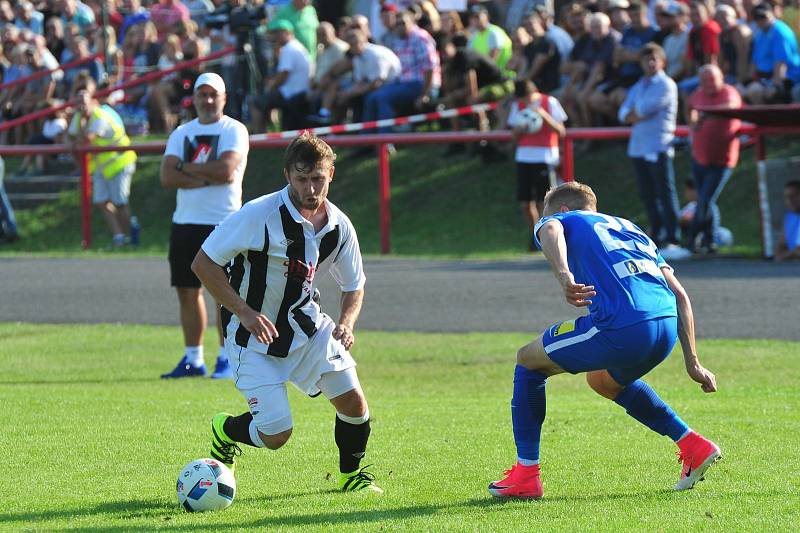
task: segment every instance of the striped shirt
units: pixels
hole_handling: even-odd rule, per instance
[[[395,48],[393,50],[399,59],[402,68],[399,81],[403,82],[414,81],[423,81],[426,71],[432,71],[432,87],[441,87],[441,72],[439,56],[436,47],[436,43],[429,33],[417,26],[413,26],[408,32],[408,37],[404,39],[397,39]]]
[[[230,265],[229,284],[250,307],[266,316],[277,328],[279,335],[271,345],[258,342],[240,323],[239,318],[222,307],[222,326],[226,339],[242,347],[278,357],[286,357],[305,344],[316,332],[322,320],[316,278],[329,272],[344,293],[362,289],[366,280],[356,233],[349,219],[329,201],[324,204],[329,218],[326,226],[316,233],[311,222],[302,217],[290,200],[287,186],[283,190],[250,201],[239,211],[226,218],[210,235],[201,248],[218,266]]]

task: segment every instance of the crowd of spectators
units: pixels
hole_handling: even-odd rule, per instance
[[[3,84],[82,59],[81,64],[2,91],[0,99],[4,122],[71,98],[74,79],[84,69],[102,87],[124,83],[153,70],[169,70],[184,61],[233,45],[237,53],[221,60],[170,73],[159,80],[129,89],[112,101],[134,134],[147,127],[154,132],[170,132],[180,119],[193,79],[200,70],[218,70],[232,88],[226,114],[245,121],[255,133],[276,124],[292,128],[339,121],[379,119],[417,110],[494,100],[509,102],[514,79],[531,79],[540,91],[559,97],[573,126],[614,125],[629,89],[643,76],[638,54],[647,43],[661,44],[666,54],[665,73],[677,83],[682,120],[687,99],[699,86],[698,69],[705,64],[719,65],[726,81],[749,103],[784,103],[800,99],[800,57],[797,46],[798,8],[781,0],[472,0],[266,0],[39,0],[12,2],[0,0],[0,70]],[[31,123],[1,134],[0,142],[24,142],[42,133],[42,123]]]
[[[112,93],[103,103],[114,106],[130,133],[169,132],[193,111],[188,102],[194,80],[201,71],[217,71],[229,88],[225,114],[246,123],[254,134],[270,128],[292,129],[350,121],[377,120],[421,111],[493,101],[501,102],[494,116],[469,117],[478,128],[504,127],[513,102],[515,82],[532,81],[536,90],[559,99],[566,113],[567,126],[609,126],[633,123],[635,131],[655,131],[656,138],[638,134],[629,147],[642,186],[647,175],[664,177],[663,194],[647,203],[652,226],[666,225],[665,243],[677,243],[677,216],[670,147],[676,120],[700,129],[704,117],[694,107],[717,98],[714,86],[725,87],[725,102],[764,104],[800,101],[800,58],[797,35],[800,25],[798,0],[149,0],[0,0],[0,71],[4,85],[45,70],[49,73],[30,82],[9,86],[0,92],[1,122],[74,99],[80,79],[92,78],[100,88],[123,84],[155,70],[168,73],[159,79]],[[0,132],[0,142],[58,143],[70,113]],[[730,159],[693,153],[702,215],[716,207],[703,202],[703,189],[719,191],[729,175]],[[660,106],[655,82],[672,101],[659,108],[660,124],[642,122],[643,94]],[[235,53],[184,69],[181,63],[230,47]],[[711,228],[710,218],[690,229],[692,234]],[[658,67],[649,74],[645,55],[654,56]],[[33,159],[27,165],[38,170],[43,161]],[[448,127],[460,128],[465,120],[452,120]],[[81,63],[61,70],[52,69],[77,61]],[[703,82],[703,72],[716,80]],[[464,147],[450,146],[448,154]]]

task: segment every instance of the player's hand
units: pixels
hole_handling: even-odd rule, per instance
[[[575,282],[572,272],[563,272],[558,277],[564,293],[567,303],[576,307],[586,307],[592,304],[592,299],[596,294],[593,285],[586,285]]]
[[[338,324],[334,329],[332,334],[333,338],[339,340],[345,349],[349,350],[354,343],[354,335],[352,329],[348,325],[344,324]]]
[[[276,328],[272,322],[264,315],[249,308],[239,315],[240,322],[258,341],[264,344],[271,344],[275,338],[279,336]]]
[[[702,390],[707,393],[716,392],[717,388],[715,375],[698,363],[687,367],[687,372],[692,379],[701,385]]]

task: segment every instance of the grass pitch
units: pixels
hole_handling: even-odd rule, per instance
[[[355,352],[373,416],[373,432],[367,459],[386,493],[384,497],[363,497],[335,492],[337,456],[333,438],[334,411],[323,398],[308,399],[291,388],[295,433],[287,446],[276,452],[247,448],[237,467],[238,491],[233,506],[221,513],[187,514],[177,506],[174,490],[175,479],[185,462],[208,455],[209,418],[218,411],[243,412],[247,405],[231,383],[197,379],[166,383],[156,377],[172,365],[181,345],[178,328],[118,325],[58,326],[0,323],[0,439],[7,469],[0,490],[0,529],[6,531],[240,530],[365,531],[390,530],[424,531],[641,530],[668,531],[796,531],[800,526],[800,447],[796,446],[800,427],[800,344],[775,341],[701,341],[702,360],[719,376],[720,392],[706,396],[686,377],[677,352],[647,379],[689,424],[721,445],[725,457],[692,492],[674,493],[670,489],[679,474],[672,443],[631,420],[618,406],[593,394],[580,377],[558,376],[548,383],[548,413],[543,432],[543,477],[546,498],[538,502],[498,502],[489,496],[485,487],[515,460],[509,410],[514,354],[528,334],[431,334],[359,332]]]

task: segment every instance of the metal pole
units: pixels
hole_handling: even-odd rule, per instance
[[[568,137],[564,137],[563,146],[562,179],[566,182],[574,181],[575,177],[574,172],[574,157],[573,140]]]
[[[85,151],[80,151],[79,156],[81,171],[81,199],[82,221],[82,248],[85,250],[91,246],[91,198],[92,188],[91,177],[89,171],[89,154]]]
[[[390,236],[390,225],[391,221],[390,202],[390,186],[389,153],[388,146],[385,142],[378,145],[379,171],[379,194],[380,216],[381,254],[385,255],[391,253]]]
[[[761,231],[762,255],[765,258],[770,259],[774,256],[774,252],[772,234],[771,212],[769,202],[769,194],[767,184],[766,153],[766,146],[765,139],[761,134],[756,134],[756,154],[757,186],[759,202],[760,221]]]

